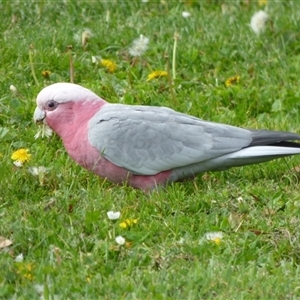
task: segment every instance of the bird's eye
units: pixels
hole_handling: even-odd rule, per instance
[[[46,109],[50,111],[51,111],[57,108],[58,104],[57,102],[53,100],[50,100],[46,102]]]

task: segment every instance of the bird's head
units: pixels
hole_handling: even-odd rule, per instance
[[[86,105],[97,102],[105,102],[103,100],[91,91],[79,85],[74,84],[70,83],[55,83],[41,90],[36,99],[37,106],[34,113],[34,121],[38,123],[39,122],[49,123],[49,120],[53,119],[62,120],[66,118],[70,118],[70,112],[73,106],[77,104]]]

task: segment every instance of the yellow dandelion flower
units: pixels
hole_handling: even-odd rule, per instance
[[[42,71],[42,76],[45,78],[49,78],[51,74],[51,71],[47,70],[43,70],[45,71]]]
[[[221,243],[221,238],[216,238],[211,240],[213,241],[213,242],[218,245]]]
[[[258,0],[258,2],[259,6],[263,6],[267,5],[268,1],[266,0]]]
[[[125,220],[119,224],[120,227],[126,229],[124,228],[131,227],[136,224],[137,224],[138,220],[139,219],[127,219]]]
[[[147,78],[147,82],[148,81],[152,80],[156,78],[164,77],[168,76],[168,73],[166,71],[158,70],[156,71],[154,71],[149,74]]]
[[[11,158],[12,160],[17,161],[23,164],[24,163],[29,161],[31,157],[31,154],[29,153],[29,149],[26,149],[22,148],[12,153]]]
[[[101,59],[100,64],[108,70],[106,71],[110,71],[108,72],[113,73],[117,68],[117,67],[116,63],[108,59]]]
[[[118,225],[122,228],[126,228],[127,226],[126,222],[122,222]]]
[[[230,87],[234,84],[237,84],[240,80],[240,76],[233,76],[229,78],[225,81],[225,85],[226,87]]]
[[[17,266],[17,274],[21,275],[24,278],[31,280],[35,279],[34,278],[33,273],[32,275],[33,267],[34,265],[31,263],[18,263]]]

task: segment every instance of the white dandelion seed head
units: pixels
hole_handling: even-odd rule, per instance
[[[118,236],[115,238],[115,242],[116,241],[118,245],[124,245],[126,241],[124,237],[120,236]]]
[[[266,24],[269,18],[268,14],[264,11],[263,12],[262,10],[257,12],[252,16],[250,24],[251,29],[257,34],[259,34],[265,30]]]
[[[107,213],[107,217],[111,220],[115,220],[119,219],[119,218],[121,214],[118,210],[117,212],[112,211],[108,211]]]
[[[135,57],[140,56],[142,56],[148,48],[149,38],[146,37],[142,35],[140,35],[140,37],[134,40],[131,47],[129,49],[129,53],[130,55]]]
[[[187,18],[191,16],[191,13],[184,11],[182,13],[182,17]]]

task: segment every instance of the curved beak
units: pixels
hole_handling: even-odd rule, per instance
[[[46,116],[45,112],[43,111],[38,107],[37,106],[34,112],[34,119],[35,123],[39,123],[43,122]]]

